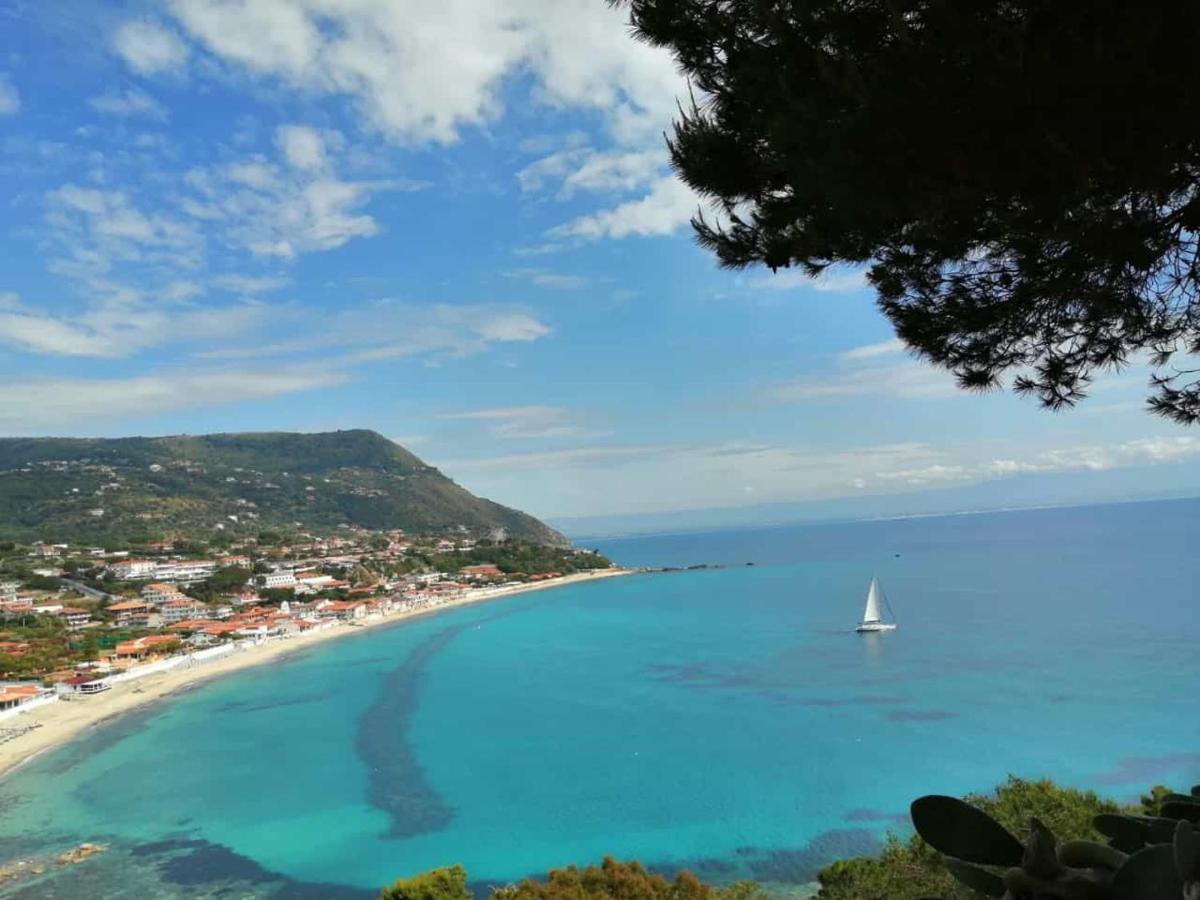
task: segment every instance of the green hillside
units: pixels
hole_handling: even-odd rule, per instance
[[[269,529],[298,529],[324,534],[344,525],[430,534],[463,530],[481,536],[503,528],[509,537],[566,545],[566,537],[522,512],[476,497],[402,447],[369,430],[354,430],[315,434],[255,433],[110,439],[0,438],[0,539],[99,543],[130,540],[252,534]]]

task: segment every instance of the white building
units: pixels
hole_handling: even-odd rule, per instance
[[[168,625],[196,617],[195,613],[198,605],[197,601],[187,598],[183,598],[164,603],[159,610],[164,625]]]
[[[155,576],[157,565],[156,561],[141,559],[126,559],[113,563],[110,568],[116,578],[122,580],[138,580]]]
[[[262,581],[261,586],[268,589],[296,587],[297,581],[293,570],[278,570],[261,576]]]

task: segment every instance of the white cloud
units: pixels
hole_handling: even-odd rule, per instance
[[[113,35],[113,49],[135,72],[145,75],[177,69],[185,63],[188,57],[188,48],[174,32],[153,21],[131,20],[122,24]]]
[[[292,167],[307,171],[323,169],[326,165],[325,140],[317,130],[310,127],[298,125],[285,125],[276,130],[276,139],[287,161]]]
[[[874,365],[828,375],[803,378],[775,386],[768,393],[778,401],[795,402],[869,396],[892,397],[903,399],[929,399],[955,396],[961,392],[951,374],[915,361],[908,361],[891,365]]]
[[[255,295],[277,291],[290,284],[290,279],[279,276],[252,276],[232,274],[213,277],[212,282],[214,286],[235,293],[245,295]]]
[[[124,90],[111,89],[90,99],[89,104],[99,112],[120,117],[130,117],[143,116],[164,122],[169,117],[166,108],[147,93],[136,87],[131,87]]]
[[[865,270],[836,272],[828,270],[816,278],[810,277],[800,269],[787,269],[779,272],[767,274],[750,282],[751,287],[775,290],[810,289],[819,292],[838,293],[859,291],[868,287]]]
[[[903,354],[907,349],[905,344],[900,339],[893,339],[885,341],[856,347],[839,354],[839,359],[845,362],[853,362]]]
[[[621,238],[629,236],[661,236],[675,233],[695,215],[701,203],[691,189],[672,175],[659,178],[648,194],[639,199],[622,203],[611,209],[578,218],[552,230],[551,235],[555,237],[572,237],[584,240],[594,240],[602,238]]]
[[[83,422],[112,420],[157,413],[215,406],[231,402],[262,400],[294,392],[320,389],[345,383],[349,378],[345,373],[311,368],[251,369],[186,372],[163,371],[139,377],[119,379],[78,379],[72,378],[19,381],[0,381],[0,428],[6,433],[35,433],[45,428],[76,427]]]
[[[1200,459],[1200,438],[1187,436],[1143,439],[1104,445],[1090,445],[1041,451],[1022,449],[1014,456],[997,457],[984,446],[905,443],[860,447],[828,445],[776,445],[744,442],[615,444],[593,443],[583,446],[437,461],[462,476],[475,489],[501,498],[517,484],[526,507],[546,512],[580,510],[595,515],[745,505],[747,495],[783,502],[822,500],[865,494],[895,494],[980,483],[1025,474],[1064,472],[1164,464]]]
[[[565,274],[541,268],[524,267],[505,272],[506,277],[515,278],[526,280],[540,287],[559,289],[576,289],[588,285],[588,279],[582,276]]]
[[[550,327],[521,309],[494,304],[449,305],[443,304],[426,305],[392,300],[382,300],[357,308],[335,311],[275,310],[272,321],[277,340],[244,347],[226,347],[197,354],[208,359],[264,358],[274,356],[321,354],[325,358],[335,358],[348,365],[394,359],[425,357],[435,359],[464,357],[483,352],[497,344],[534,342],[550,334]]]
[[[667,168],[667,158],[664,148],[646,150],[598,152],[590,148],[573,148],[556,152],[527,165],[517,173],[517,179],[522,191],[540,191],[548,182],[559,182],[558,199],[568,199],[580,191],[603,192],[629,192],[653,183],[659,179]]]
[[[412,0],[403,4],[382,0],[170,0],[169,9],[182,29],[216,58],[253,74],[278,80],[315,94],[349,96],[370,124],[399,142],[454,142],[462,128],[482,125],[501,114],[501,86],[505,77],[526,73],[534,76],[534,98],[547,105],[593,109],[606,113],[612,134],[626,142],[657,135],[669,117],[682,82],[668,53],[628,38],[625,12],[591,0]]]
[[[25,351],[55,355],[106,358],[126,357],[151,346],[226,337],[237,334],[262,320],[265,310],[247,305],[207,308],[175,309],[140,302],[101,301],[80,316],[62,317],[29,308],[15,294],[0,295],[0,341]],[[184,300],[194,295],[195,287],[187,283],[177,283],[171,300]]]
[[[21,104],[20,94],[14,85],[2,74],[0,74],[0,116],[10,115],[14,114],[20,110]]]
[[[128,192],[87,187],[69,183],[47,194],[47,221],[62,252],[61,258],[52,261],[52,269],[84,279],[108,273],[116,262],[141,263],[187,269],[198,267],[203,257],[203,242],[199,233],[187,222],[161,211],[147,212],[140,208]]]
[[[489,433],[496,437],[504,439],[536,439],[576,437],[591,433],[578,425],[571,423],[571,412],[563,407],[542,405],[492,408],[441,414],[438,418],[448,420],[485,422],[489,424]]]
[[[194,170],[186,178],[192,192],[181,208],[194,219],[216,225],[222,242],[248,251],[256,256],[291,260],[304,253],[335,249],[354,239],[373,236],[380,231],[377,221],[362,210],[375,190],[412,189],[413,183],[385,182],[356,182],[344,180],[335,172],[328,150],[345,142],[337,132],[320,132],[302,125],[285,125],[276,130],[276,142],[286,165],[281,166],[259,155],[221,166]]]

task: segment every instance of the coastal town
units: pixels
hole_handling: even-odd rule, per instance
[[[481,538],[464,533],[431,536],[345,527],[336,536],[266,532],[215,547],[189,540],[164,540],[123,547],[78,546],[65,543],[0,544],[0,744],[19,739],[41,724],[30,714],[48,705],[78,704],[132,682],[134,691],[150,677],[174,671],[198,672],[217,663],[228,669],[231,660],[270,643],[273,649],[449,606],[620,571],[595,551],[510,540],[502,531]]]

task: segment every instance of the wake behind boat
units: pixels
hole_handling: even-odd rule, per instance
[[[869,586],[863,618],[861,622],[855,629],[857,633],[867,633],[891,631],[896,629],[897,625],[893,622],[885,622],[882,617],[881,610],[881,603],[887,604],[877,579],[873,577]]]

